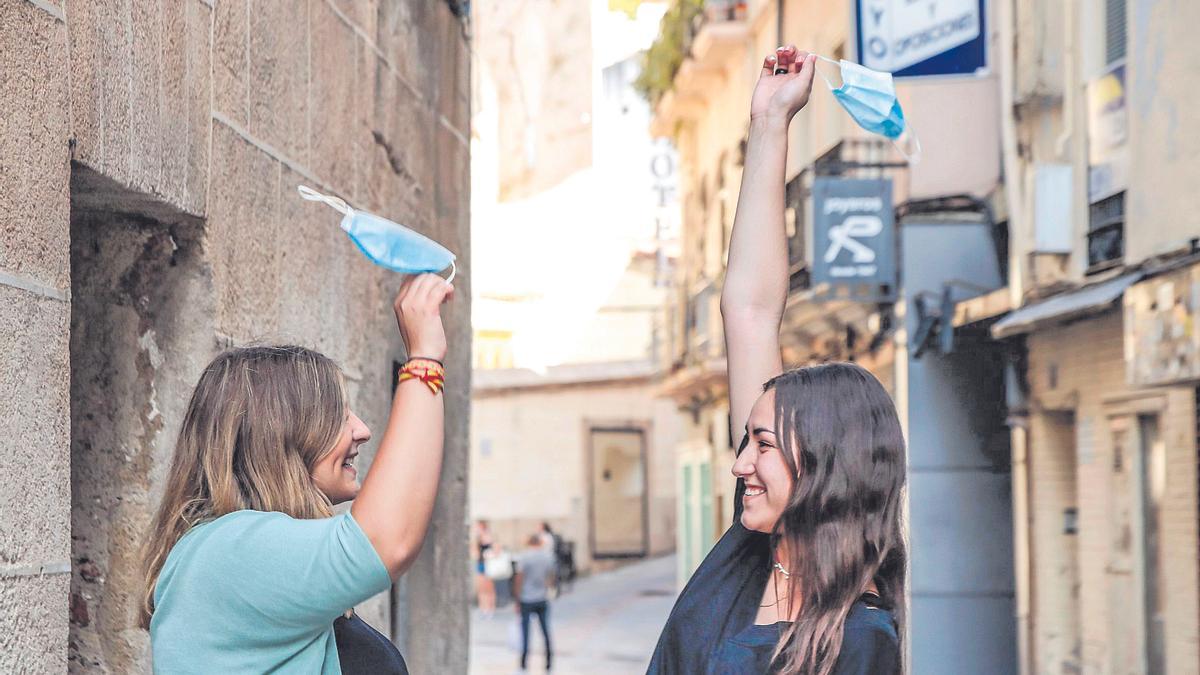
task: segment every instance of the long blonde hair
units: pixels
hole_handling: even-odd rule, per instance
[[[219,355],[205,368],[193,393],[178,438],[162,501],[143,549],[145,584],[141,616],[142,627],[149,628],[156,583],[169,553],[182,536],[194,525],[241,510],[281,512],[296,518],[318,518],[331,516],[331,503],[310,478],[314,465],[333,448],[341,433],[348,408],[342,371],[328,358],[304,347],[286,345],[235,348]]]

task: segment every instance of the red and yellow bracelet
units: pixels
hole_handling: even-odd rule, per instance
[[[445,381],[445,370],[442,363],[434,359],[415,357],[410,359],[399,369],[398,382],[414,379],[419,380],[428,387],[435,396],[444,389]]]

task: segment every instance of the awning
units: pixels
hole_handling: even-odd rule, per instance
[[[1125,290],[1144,277],[1145,273],[1140,271],[1113,278],[1106,281],[1052,297],[1046,300],[1019,308],[995,324],[991,330],[993,338],[1002,339],[1032,332],[1038,324],[1049,322],[1060,322],[1102,312],[1122,296]]]

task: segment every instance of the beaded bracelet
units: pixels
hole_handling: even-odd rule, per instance
[[[408,360],[399,370],[398,382],[414,379],[419,380],[427,386],[435,396],[444,389],[445,381],[445,370],[441,362],[431,359],[416,357]]]

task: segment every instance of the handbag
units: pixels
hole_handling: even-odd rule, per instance
[[[513,573],[512,568],[512,557],[507,553],[500,553],[484,560],[484,574],[489,578],[495,581],[504,580],[511,578]]]

